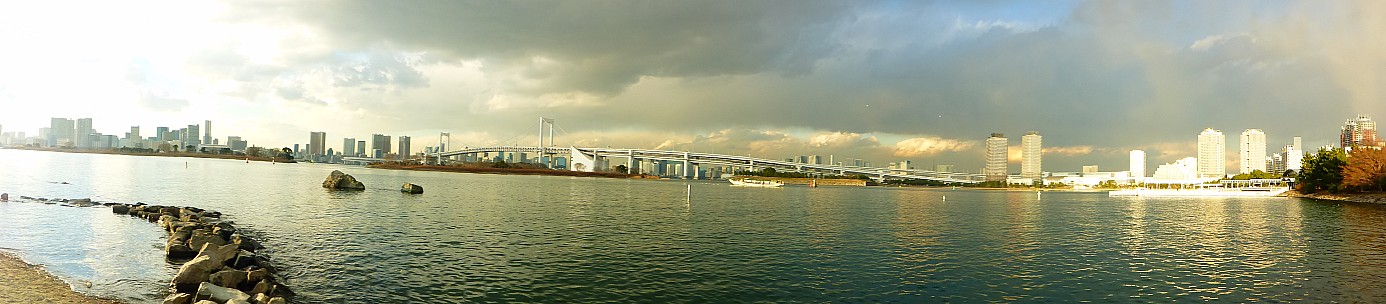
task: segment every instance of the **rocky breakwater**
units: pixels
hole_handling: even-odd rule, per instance
[[[263,246],[251,238],[239,233],[232,222],[221,220],[221,213],[193,207],[182,207],[149,205],[141,204],[109,204],[115,214],[124,214],[158,223],[169,234],[165,249],[169,261],[185,261],[171,282],[171,295],[164,299],[165,304],[221,303],[234,304],[238,303],[269,304],[286,303],[286,297],[292,297],[292,292],[282,284],[283,280],[267,257],[255,253]]]

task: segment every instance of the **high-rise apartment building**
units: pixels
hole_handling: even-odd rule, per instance
[[[356,142],[355,138],[344,138],[343,143],[343,149],[341,150],[343,155],[355,156],[354,154],[357,150],[355,146]]]
[[[75,129],[75,123],[73,120],[64,118],[51,118],[49,130],[44,138],[47,142],[47,146],[52,147],[75,145],[74,136],[76,132]]]
[[[984,173],[986,181],[1004,181],[1007,179],[1008,145],[1008,139],[1001,133],[992,133],[990,137],[986,140],[986,155]]]
[[[75,146],[81,148],[88,148],[93,147],[90,135],[93,133],[93,126],[91,118],[81,118],[76,120],[75,132],[76,132],[73,138]]]
[[[1129,154],[1130,172],[1132,177],[1135,177],[1138,181],[1146,177],[1146,156],[1144,150],[1131,150]]]
[[[326,151],[325,139],[326,137],[325,132],[310,132],[310,139],[308,147],[309,151],[307,153],[314,156],[326,155],[325,151]]]
[[[408,136],[399,136],[398,140],[399,142],[398,152],[397,154],[400,159],[408,159],[411,154],[411,138]]]
[[[360,157],[368,157],[366,154],[366,143],[364,140],[360,140],[356,142],[356,155]]]
[[[1239,149],[1239,169],[1241,174],[1247,174],[1258,170],[1263,172],[1267,171],[1266,135],[1261,129],[1248,129],[1241,133]]]
[[[212,124],[210,120],[205,120],[203,125],[204,133],[201,142],[204,144],[213,144],[214,142],[212,136]]]
[[[171,133],[169,127],[156,127],[155,140],[161,142],[171,140]]]
[[[378,150],[379,152],[373,154],[387,153],[391,151],[390,136],[379,134],[373,134],[372,139],[372,150]],[[378,158],[380,156],[375,156]]]
[[[1037,180],[1042,178],[1042,136],[1035,131],[1031,131],[1022,137],[1022,158],[1021,177],[1026,179]]]
[[[202,143],[198,135],[201,134],[199,125],[193,124],[195,125],[188,125],[186,129],[186,134],[182,137],[183,145],[186,146],[192,146],[194,149]]]
[[[1364,115],[1360,115],[1355,119],[1347,120],[1341,129],[1340,142],[1340,148],[1346,148],[1361,145],[1374,145],[1378,143],[1376,124],[1372,119]]]
[[[1226,174],[1226,169],[1225,146],[1226,142],[1225,135],[1220,131],[1209,128],[1198,134],[1197,155],[1197,170],[1199,178],[1223,178]]]

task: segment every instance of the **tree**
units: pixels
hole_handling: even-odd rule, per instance
[[[629,174],[628,169],[628,168],[626,165],[622,164],[623,165],[619,165],[615,168],[617,172],[622,173]]]
[[[167,143],[160,143],[158,146],[158,150],[161,152],[167,152],[172,151],[173,147],[173,146]]]
[[[1366,148],[1359,148],[1353,150],[1347,160],[1347,165],[1342,168],[1342,186],[1346,189],[1354,189],[1372,191],[1381,191],[1386,190],[1386,151],[1378,149]]]
[[[254,146],[246,148],[245,153],[246,155],[251,156],[260,156],[261,151],[263,149],[257,146]]]
[[[287,160],[292,160],[293,158],[293,150],[287,147],[285,147],[281,149],[281,153],[279,154],[280,158]]]
[[[1313,193],[1324,189],[1335,194],[1340,190],[1343,177],[1341,168],[1347,164],[1347,157],[1342,149],[1320,149],[1317,153],[1307,155],[1303,160],[1302,168],[1298,179],[1299,191],[1306,193]]]

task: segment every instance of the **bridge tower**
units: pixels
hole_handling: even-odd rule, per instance
[[[435,153],[437,153],[436,160],[436,164],[440,165],[444,165],[442,154],[443,153],[448,151],[447,146],[451,141],[450,132],[441,132],[440,134],[438,146],[436,148]]]
[[[546,168],[552,169],[553,165],[553,154],[548,153],[547,147],[553,145],[554,140],[553,135],[554,119],[550,118],[540,117],[539,126],[539,145],[537,146],[540,150],[540,154],[544,161]],[[544,138],[545,128],[546,124],[548,128],[549,143],[545,146]]]

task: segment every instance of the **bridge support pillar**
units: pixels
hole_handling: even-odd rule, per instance
[[[627,172],[623,172],[629,174],[634,174],[634,165],[635,161],[634,152],[635,151],[631,150],[629,151],[628,152],[628,159],[626,164]]]
[[[688,152],[685,152],[683,156],[682,174],[680,175],[685,179],[690,177],[689,172],[690,165],[690,161],[689,160],[690,156]]]

